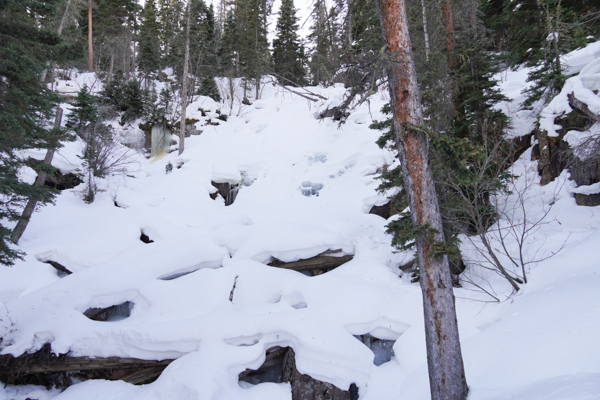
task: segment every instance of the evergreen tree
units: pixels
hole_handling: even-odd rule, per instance
[[[111,81],[113,73],[116,69],[123,69],[128,77],[133,58],[132,49],[132,43],[137,24],[137,14],[139,10],[139,6],[135,0],[98,0],[97,7],[93,15],[94,39],[94,61],[98,66],[99,71],[106,72],[107,81]],[[87,30],[87,22],[85,25]]]
[[[276,38],[273,42],[273,69],[281,84],[285,84],[294,83],[301,86],[305,84],[305,72],[303,68],[303,56],[297,32],[298,28],[298,19],[296,16],[296,10],[293,4],[293,0],[282,0],[281,8],[280,10],[276,28]]]
[[[268,47],[267,32],[267,20],[271,12],[272,4],[273,0],[237,0],[235,9],[237,25],[240,35],[239,57],[242,75],[248,80],[255,80],[256,86],[256,98],[259,98],[260,88],[260,77],[269,72],[270,60],[270,55]]]
[[[157,14],[155,2],[154,0],[146,0],[142,14],[143,21],[139,33],[139,51],[138,62],[139,70],[147,76],[160,69],[160,53],[159,30],[159,25],[157,21]]]
[[[238,76],[239,66],[239,51],[240,43],[239,36],[240,36],[236,17],[234,12],[231,9],[227,14],[224,23],[223,32],[218,50],[219,66],[219,73],[227,77],[233,77]]]
[[[67,118],[67,127],[73,130],[77,133],[82,133],[86,128],[90,124],[97,122],[98,118],[98,114],[95,97],[91,94],[86,84],[83,85],[74,101],[73,106]]]
[[[45,149],[58,146],[58,141],[65,137],[59,132],[48,128],[53,115],[53,110],[58,99],[41,81],[42,73],[53,59],[60,42],[57,35],[41,26],[39,20],[53,17],[57,1],[19,0],[0,1],[0,69],[0,159],[0,194],[2,198],[0,205],[0,263],[10,265],[21,254],[9,244],[10,230],[4,223],[20,218],[19,208],[27,198],[35,198],[42,204],[52,201],[53,193],[46,188],[33,186],[19,180],[18,172],[21,167],[28,165],[35,167],[34,163],[21,157],[18,150],[37,148]]]
[[[217,84],[212,76],[206,76],[202,79],[200,87],[198,91],[198,94],[210,97],[217,102],[221,102],[221,98]]]
[[[340,29],[337,20],[338,11],[335,6],[328,12],[324,1],[317,1],[312,14],[314,20],[309,38],[314,44],[314,48],[310,56],[309,67],[313,85],[323,84],[328,85],[333,83],[333,79],[340,66],[340,53],[341,55],[338,33]]]
[[[173,66],[174,59],[172,53],[173,43],[176,38],[178,38],[182,28],[183,14],[184,7],[182,0],[158,0],[159,37],[160,43],[163,50],[162,64],[161,69]]]

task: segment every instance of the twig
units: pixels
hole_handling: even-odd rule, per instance
[[[234,279],[233,285],[230,293],[229,300],[231,302],[233,302],[234,292],[236,288],[237,280],[239,276],[240,275],[236,275]]]

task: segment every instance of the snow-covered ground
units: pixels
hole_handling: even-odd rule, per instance
[[[286,400],[292,398],[288,383],[239,384],[238,375],[248,368],[256,369],[263,363],[268,347],[293,346],[300,371],[344,389],[356,383],[361,400],[429,399],[420,287],[397,267],[413,256],[392,250],[383,218],[367,213],[373,204],[381,204],[385,196],[376,193],[378,169],[394,163],[393,154],[374,145],[379,133],[368,128],[371,121],[385,118],[379,111],[389,96],[383,91],[353,111],[345,125],[314,118],[318,111],[342,101],[344,87],[309,88],[328,99],[315,103],[267,83],[260,99],[245,107],[237,97],[232,110],[203,96],[187,108],[188,118],[196,118],[202,134],[188,138],[182,157],[175,152],[150,159],[134,154],[127,173],[100,181],[101,191],[91,205],[82,200],[83,185],[62,192],[55,203],[36,212],[18,245],[28,256],[11,268],[0,268],[0,328],[2,353],[20,355],[50,343],[54,352],[80,356],[116,356],[158,360],[177,357],[154,383],[139,387],[120,381],[89,380],[72,386],[62,393],[34,388],[0,387],[0,399],[187,399]],[[527,218],[534,219],[551,206],[544,225],[529,240],[527,248],[544,255],[564,247],[556,256],[528,267],[528,283],[515,295],[498,275],[472,264],[464,273],[493,291],[499,302],[468,284],[455,290],[463,354],[471,400],[600,399],[600,249],[600,208],[575,206],[574,187],[566,172],[550,185],[540,187],[535,165],[528,150],[515,165],[516,188],[528,188],[526,199]],[[309,258],[329,249],[355,255],[353,260],[326,274],[311,276],[266,265],[273,257],[286,262]],[[516,136],[531,128],[530,116],[516,111],[524,81],[523,70],[505,72],[501,86],[514,101],[505,106],[512,116]],[[373,352],[353,336],[366,334],[395,341],[393,359],[376,367]],[[98,323],[82,315],[89,308],[111,306],[129,301],[133,304],[129,318]],[[73,142],[59,151],[54,164],[65,172],[80,168],[81,143]],[[213,201],[211,181],[243,183],[234,203],[227,207],[220,196]],[[75,273],[61,279],[46,261],[55,260]],[[92,79],[85,73],[80,78],[58,87],[65,92]],[[216,122],[217,109],[231,117],[218,125],[202,125],[209,118]],[[588,63],[598,60],[594,49],[587,51]],[[155,242],[147,244],[139,240],[142,232]],[[500,199],[503,204],[514,204],[515,196]],[[170,280],[163,279],[186,272],[192,272]]]

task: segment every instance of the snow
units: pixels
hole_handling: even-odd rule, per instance
[[[126,173],[99,180],[100,191],[92,205],[82,201],[83,185],[62,192],[55,203],[36,212],[18,246],[29,255],[11,268],[0,268],[0,327],[2,355],[32,352],[49,342],[56,354],[98,357],[116,356],[158,360],[176,358],[154,383],[138,387],[121,381],[92,380],[76,384],[62,392],[33,387],[0,389],[0,399],[188,399],[285,400],[292,398],[288,383],[238,383],[238,373],[261,366],[268,347],[291,346],[296,352],[298,370],[344,389],[356,383],[361,400],[429,399],[421,291],[398,267],[413,254],[393,251],[383,218],[367,213],[371,206],[384,204],[384,196],[377,193],[376,170],[394,162],[393,153],[374,145],[379,133],[368,128],[369,122],[385,118],[379,111],[388,98],[383,90],[353,112],[345,124],[315,118],[315,114],[342,99],[344,88],[308,88],[328,99],[314,103],[267,83],[260,99],[242,106],[239,86],[230,110],[228,98],[221,104],[200,96],[186,110],[203,134],[187,138],[181,158],[176,152],[148,159],[138,154]],[[541,187],[528,150],[515,165],[515,188],[526,190],[527,217],[535,221],[551,206],[544,223],[526,243],[541,254],[558,252],[555,256],[527,266],[528,283],[514,296],[508,283],[484,267],[466,240],[462,250],[473,259],[464,275],[489,286],[500,303],[468,283],[455,290],[460,333],[471,400],[600,399],[600,273],[597,267],[600,218],[599,207],[577,207],[572,194],[577,191],[565,171],[554,183]],[[327,250],[342,250],[338,255],[354,254],[353,260],[327,273],[313,277],[265,265],[274,258],[289,262],[312,257]],[[501,106],[511,112],[515,136],[531,131],[533,116],[516,108],[527,70],[506,71],[499,87],[513,100]],[[95,322],[82,315],[88,309],[127,303],[133,304],[130,316],[120,320]],[[391,360],[375,366],[373,352],[353,336],[366,335],[394,341]],[[590,60],[570,88],[593,90],[585,79],[599,72],[592,64],[597,44],[573,54],[569,60]],[[59,150],[54,164],[66,172],[80,168],[81,143],[73,142]],[[211,200],[212,182],[244,182],[233,205],[225,206],[222,197]],[[57,261],[75,273],[60,279],[47,261]],[[76,80],[59,84],[66,90],[92,78],[80,73]],[[229,116],[228,121],[205,126],[208,117],[216,121],[217,110]],[[517,192],[498,200],[503,204],[518,205]],[[155,242],[147,244],[139,240],[142,231]],[[177,167],[167,174],[167,164]]]

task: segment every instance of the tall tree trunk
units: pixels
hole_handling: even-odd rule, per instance
[[[384,39],[389,57],[388,78],[392,109],[394,117],[396,136],[406,192],[408,196],[413,225],[417,234],[416,244],[421,277],[420,281],[423,297],[428,366],[432,400],[465,400],[468,392],[461,352],[452,283],[447,257],[435,253],[433,245],[444,242],[442,222],[428,157],[428,140],[425,132],[421,128],[423,121],[422,111],[414,63],[411,53],[411,46],[404,0],[378,0],[379,15]]]
[[[12,231],[11,236],[11,241],[16,244],[24,232],[33,213],[37,204],[37,199],[33,197],[28,200],[21,217]],[[33,185],[35,187],[40,187],[44,185],[47,176],[46,172],[40,170]],[[42,163],[50,166],[51,164],[55,150],[55,148],[49,148]],[[62,118],[63,110],[59,107],[56,114],[54,125],[55,128],[60,128]]]
[[[179,149],[178,154],[181,155],[184,150],[185,128],[186,123],[187,91],[188,75],[189,53],[190,39],[191,9],[190,5],[192,0],[188,0],[187,7],[187,15],[186,38],[185,50],[183,75],[182,80],[181,101],[182,111],[181,116],[181,120],[179,140]]]
[[[446,50],[448,58],[448,64],[451,70],[455,68],[456,64],[454,57],[454,49],[455,45],[454,28],[453,18],[451,4],[450,0],[442,0],[442,11],[444,20],[444,24],[446,37]]]
[[[65,25],[69,10],[70,6],[72,0],[67,0],[67,3],[57,31],[59,37],[61,35]]]
[[[423,30],[424,34],[425,46],[426,61],[429,62],[430,46],[429,40],[428,27],[426,11],[425,0],[421,0],[422,12]]]
[[[93,72],[94,68],[93,67],[93,57],[92,34],[92,0],[88,0],[88,68],[89,72]]]
[[[107,82],[111,82],[113,77],[114,61],[115,55],[114,50],[111,54],[109,70],[107,80]]]

